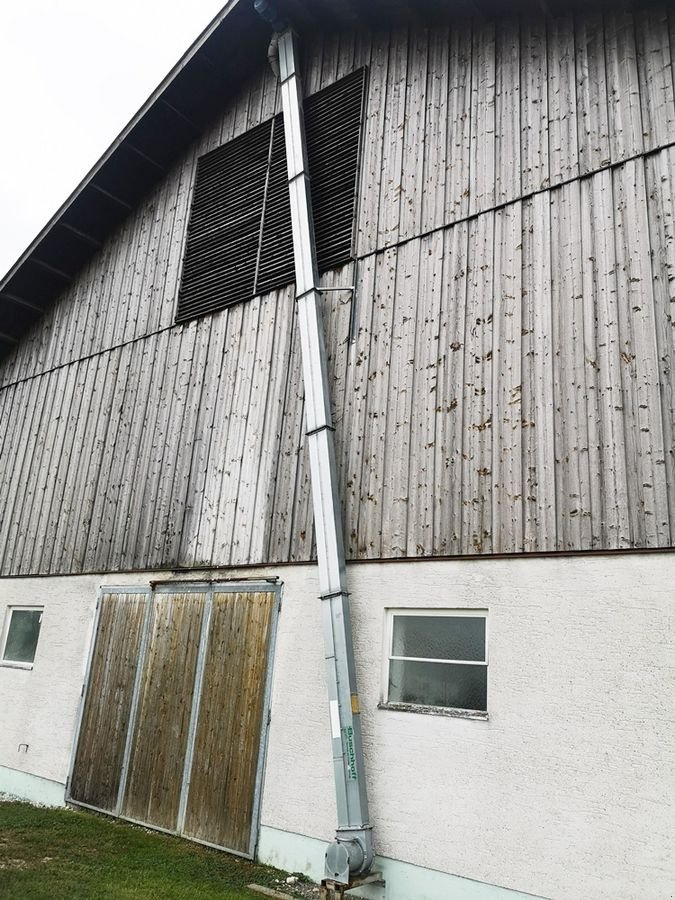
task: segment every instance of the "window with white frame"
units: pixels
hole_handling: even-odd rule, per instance
[[[28,607],[14,606],[8,608],[3,634],[1,663],[19,666],[31,667],[34,661],[42,621],[43,607]]]
[[[487,610],[413,610],[391,609],[387,611],[387,655],[384,692],[386,705],[406,705],[478,712],[487,712]]]

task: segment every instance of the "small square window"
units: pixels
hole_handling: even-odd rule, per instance
[[[31,607],[10,607],[7,612],[2,649],[2,663],[31,667],[34,660],[42,620],[43,608]]]
[[[388,706],[414,706],[487,713],[487,611],[481,610],[388,610],[387,657],[384,695]]]

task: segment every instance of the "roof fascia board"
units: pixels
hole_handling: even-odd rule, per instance
[[[89,185],[98,173],[124,142],[131,132],[177,77],[228,16],[243,0],[230,0],[191,45],[175,66],[170,71],[86,175],[28,246],[0,281],[0,293],[4,290],[14,276],[29,258],[43,239],[59,221],[73,203]]]

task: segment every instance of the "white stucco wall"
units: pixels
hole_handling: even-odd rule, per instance
[[[75,578],[0,579],[0,634],[4,625],[8,607],[16,605],[43,605],[44,611],[35,660],[32,670],[8,667],[0,664],[0,766],[59,782],[65,782],[72,745],[76,715],[91,634],[100,577],[86,576]]]
[[[671,899],[675,882],[675,691],[675,554],[352,565],[349,570],[372,818],[379,855],[548,898]],[[314,568],[301,566],[263,571],[285,582],[279,625],[262,823],[269,828],[328,840],[333,836],[335,813],[319,607]],[[0,765],[64,782],[97,591],[101,584],[142,584],[165,575],[131,575],[0,581],[0,605],[43,601],[45,614],[35,668],[30,672],[0,668]],[[384,609],[391,606],[489,609],[489,720],[484,722],[378,710],[384,642]],[[29,743],[29,754],[18,754],[18,743]]]
[[[675,555],[591,557],[354,565],[349,572],[371,809],[378,852],[385,856],[547,897],[667,900],[673,896],[675,865]],[[284,573],[287,584],[280,625],[263,819],[266,825],[328,839],[332,835],[334,811],[318,609],[311,569]],[[378,709],[384,648],[384,608],[390,606],[489,608],[489,722],[417,715]]]

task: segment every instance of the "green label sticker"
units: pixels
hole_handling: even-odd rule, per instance
[[[353,734],[353,726],[348,726],[345,730],[347,741],[348,774],[349,780],[357,780],[357,775]]]

